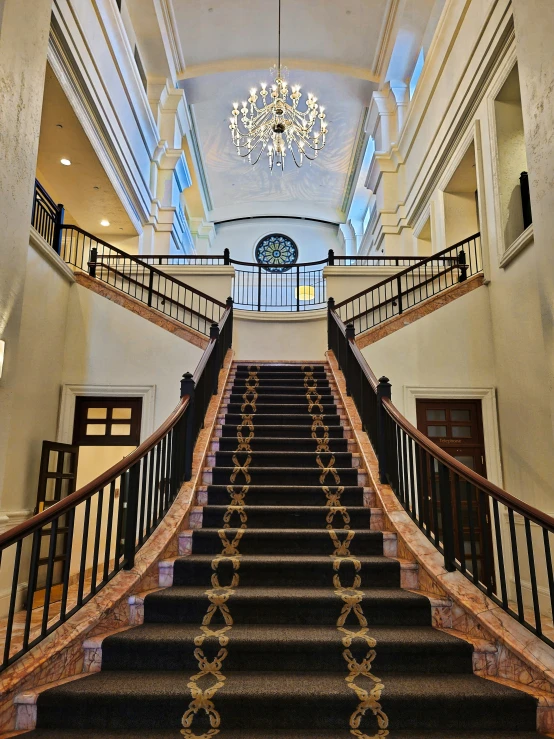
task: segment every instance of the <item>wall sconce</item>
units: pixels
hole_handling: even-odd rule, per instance
[[[302,285],[295,289],[297,299],[305,301],[315,299],[315,288],[312,286],[302,286]]]
[[[4,361],[5,347],[5,342],[4,340],[0,340],[0,378],[2,377],[3,365]]]

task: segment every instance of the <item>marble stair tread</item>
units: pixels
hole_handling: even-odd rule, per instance
[[[371,522],[372,509],[362,506],[349,506],[343,505],[339,502],[342,495],[337,494],[338,500],[333,507],[324,506],[325,496],[320,494],[320,505],[308,506],[272,506],[250,505],[251,496],[249,492],[244,497],[246,505],[234,510],[227,505],[208,505],[203,508],[203,526],[208,527],[221,526],[225,523],[240,525],[241,520],[247,522],[248,527],[261,528],[304,528],[317,529],[326,528],[331,522],[336,529],[350,528],[355,529],[367,528]]]
[[[178,728],[182,716],[191,699],[188,683],[196,672],[180,673],[177,680],[174,671],[140,672],[105,671],[44,691],[38,698],[39,727],[78,728],[84,724],[89,728]],[[338,673],[312,672],[227,672],[225,682],[217,692],[217,706],[224,726],[235,730],[243,728],[260,729],[273,725],[280,728],[341,729],[356,708],[357,700],[345,678],[349,675],[346,670]],[[424,675],[379,673],[378,678],[385,687],[380,700],[383,709],[398,729],[455,729],[459,724],[462,705],[464,729],[497,729],[499,717],[514,730],[526,730],[534,719],[537,703],[533,698],[515,690],[471,675]],[[377,719],[369,714],[362,724],[366,730],[375,728]]]

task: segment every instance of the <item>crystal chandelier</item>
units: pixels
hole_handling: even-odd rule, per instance
[[[283,171],[288,149],[297,167],[301,167],[305,159],[313,161],[326,144],[327,125],[324,107],[318,104],[317,99],[310,92],[305,103],[305,111],[300,111],[299,106],[302,95],[299,84],[289,88],[283,77],[281,63],[281,0],[279,0],[278,51],[277,78],[269,91],[263,82],[260,91],[252,87],[248,101],[243,102],[239,112],[239,103],[234,103],[230,123],[233,142],[237,149],[237,154],[253,165],[257,164],[265,151],[271,171],[277,165]],[[257,105],[261,97],[261,108]]]

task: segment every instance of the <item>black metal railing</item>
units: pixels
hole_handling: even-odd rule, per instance
[[[354,326],[343,323],[331,303],[328,313],[328,344],[345,376],[348,394],[352,397],[379,461],[380,483],[389,484],[404,508],[425,535],[444,556],[446,571],[458,570],[493,601],[546,643],[553,647],[554,576],[552,557],[554,519],[511,495],[472,470],[444,451],[418,430],[400,413],[391,401],[391,385],[386,377],[376,378],[356,344]]]
[[[527,172],[522,172],[520,176],[520,186],[522,205],[523,226],[525,230],[531,226],[533,222],[530,189],[529,182],[529,176]]]
[[[220,321],[226,308],[225,304],[145,262],[141,258],[127,253],[90,234],[75,226],[62,226],[61,247],[60,255],[69,264],[112,286],[169,317],[204,334],[209,336],[211,323]]]
[[[58,254],[60,253],[61,228],[63,224],[64,216],[64,210],[63,205],[59,205],[55,203],[37,179],[35,185],[31,223],[32,227],[51,245]]]
[[[5,637],[0,662],[0,670],[4,669],[40,642],[81,608],[122,569],[133,569],[136,554],[168,512],[183,483],[191,478],[193,450],[212,396],[218,392],[218,374],[232,342],[233,310],[231,300],[220,322],[211,326],[210,342],[194,374],[185,374],[181,384],[181,399],[176,409],[155,433],[122,461],[79,490],[0,536],[0,578],[12,579],[7,617],[1,625]],[[39,567],[43,581],[39,582]]]
[[[335,308],[343,323],[352,323],[356,335],[370,329],[433,296],[481,272],[483,268],[481,254],[480,233],[431,256],[421,260],[393,276],[337,304]]]

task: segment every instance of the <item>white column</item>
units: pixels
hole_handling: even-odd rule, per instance
[[[409,86],[403,82],[391,82],[391,89],[395,99],[397,107],[397,122],[398,138],[402,131],[407,114],[410,101],[410,95]]]
[[[353,228],[352,229],[352,224],[349,222],[344,224],[340,224],[339,229],[341,234],[344,241],[344,248],[346,256],[355,256],[357,253],[357,246],[356,235]]]
[[[554,3],[550,0],[513,0],[516,40],[516,48],[519,71],[532,207],[534,235],[534,249],[536,258],[545,352],[548,366],[548,387],[535,390],[550,398],[551,416],[554,422],[554,249],[553,244],[554,218],[554,95],[552,91],[554,86],[553,46],[554,38]]]
[[[18,349],[22,304],[27,258],[45,75],[52,0],[33,0],[31,13],[29,3],[18,0],[1,0],[0,5],[0,145],[2,153],[2,165],[0,169],[0,338],[6,342],[4,369],[0,384],[0,509],[7,507],[4,488],[5,462],[11,424],[17,420],[11,417]]]
[[[395,98],[390,88],[388,87],[373,93],[373,99],[377,107],[380,121],[381,139],[379,149],[380,152],[388,152],[397,139],[397,108]]]

